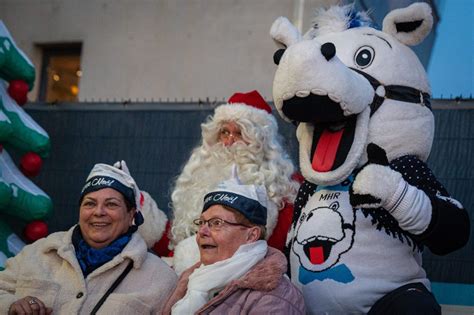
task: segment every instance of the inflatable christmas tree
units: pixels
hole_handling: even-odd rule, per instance
[[[0,20],[0,177],[0,213],[1,217],[0,222],[0,269],[3,269],[4,263],[7,258],[15,255],[25,245],[23,241],[32,242],[47,235],[47,227],[43,220],[52,212],[52,203],[50,198],[28,178],[39,174],[42,163],[42,159],[48,156],[50,148],[49,135],[20,107],[26,103],[28,91],[32,89],[35,77],[35,70],[30,60],[16,45],[4,24]],[[3,220],[8,216],[14,217],[25,223],[22,239],[16,235],[7,223]],[[14,150],[22,155],[18,169],[7,151]]]

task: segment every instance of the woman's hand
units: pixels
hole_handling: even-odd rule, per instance
[[[46,307],[44,303],[39,299],[35,297],[29,296],[25,296],[27,297],[22,298],[11,304],[9,310],[8,315],[21,315],[26,314],[43,315],[47,315],[52,314],[52,308]]]

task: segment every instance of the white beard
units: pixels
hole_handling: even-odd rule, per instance
[[[211,191],[221,182],[230,178],[233,163],[238,166],[238,175],[241,181],[246,184],[254,184],[269,185],[272,183],[265,183],[265,174],[259,168],[263,160],[263,153],[259,152],[255,154],[247,144],[237,143],[229,147],[226,147],[220,144],[216,144],[206,152],[194,152],[190,160],[179,177],[175,188],[172,195],[173,208],[172,241],[175,244],[196,233],[197,227],[191,222],[200,216],[202,209],[204,196]],[[270,198],[267,211],[267,237],[270,236],[276,224],[278,215],[278,207]],[[191,165],[199,157],[199,162],[194,169],[190,169]]]

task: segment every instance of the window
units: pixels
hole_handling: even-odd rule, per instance
[[[40,81],[39,100],[49,102],[73,102],[78,100],[79,87],[79,83],[82,73],[80,65],[81,47],[81,43],[74,43],[72,44],[44,45],[39,45],[43,55]]]

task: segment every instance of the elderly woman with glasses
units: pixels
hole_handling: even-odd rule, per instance
[[[184,271],[180,277],[177,287],[165,305],[163,314],[239,314],[243,313],[266,314],[305,314],[305,309],[302,294],[290,281],[286,276],[287,264],[285,257],[280,251],[268,246],[264,239],[267,214],[267,196],[264,186],[241,185],[236,178],[222,183],[213,191],[205,195],[202,215],[194,221],[198,228],[196,239],[199,247],[200,261],[190,268]]]
[[[89,175],[80,195],[79,216],[79,223],[66,232],[58,232],[27,246],[16,256],[7,260],[5,270],[0,273],[0,314],[90,314],[154,314],[160,312],[167,298],[174,288],[177,280],[176,274],[158,257],[147,252],[147,245],[136,229],[143,221],[140,211],[140,191],[131,175],[120,168],[126,168],[123,160],[118,167],[102,164],[96,164]]]

